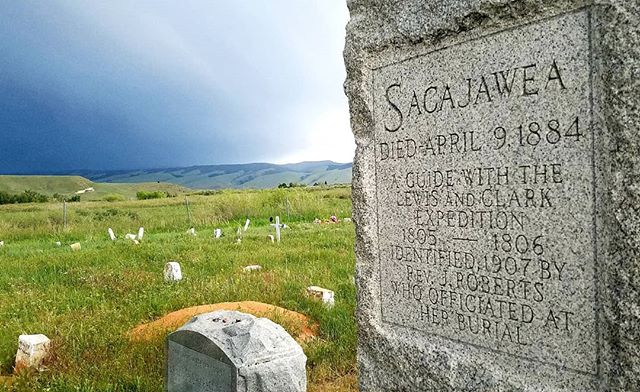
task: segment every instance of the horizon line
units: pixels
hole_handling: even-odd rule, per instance
[[[89,168],[77,169],[65,169],[37,172],[39,171],[10,172],[0,172],[0,176],[65,176],[74,175],[74,173],[89,172],[103,172],[107,173],[118,172],[128,172],[154,170],[172,170],[194,168],[200,167],[223,166],[237,166],[261,164],[265,164],[277,166],[283,166],[310,163],[314,163],[329,162],[340,165],[353,164],[353,162],[338,162],[329,159],[325,160],[316,160],[282,163],[260,162],[228,163],[204,164],[198,164],[183,166],[151,167],[143,168],[104,169]]]

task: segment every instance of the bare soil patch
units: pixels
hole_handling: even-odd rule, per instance
[[[258,317],[265,317],[281,325],[300,343],[306,342],[318,335],[318,325],[303,314],[273,305],[251,301],[243,301],[241,302],[228,302],[190,307],[169,313],[161,318],[151,322],[142,324],[129,331],[129,339],[136,342],[149,341],[174,331],[196,315],[221,310],[233,310],[251,314]]]

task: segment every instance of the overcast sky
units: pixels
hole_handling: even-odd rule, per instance
[[[225,163],[266,162],[279,163],[327,159],[350,163],[355,146],[349,126],[347,102],[342,89],[345,73],[342,58],[344,30],[348,17],[345,0],[258,0],[144,1],[140,0],[76,1],[0,0],[0,173],[35,172],[76,169],[133,169]]]

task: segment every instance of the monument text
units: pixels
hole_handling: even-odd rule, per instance
[[[375,69],[373,75],[374,132],[382,321],[408,327],[433,335],[497,352],[595,375],[598,355],[597,330],[594,189],[594,138],[591,125],[590,42],[587,12],[577,12],[469,41]],[[508,44],[515,41],[527,43],[515,46]]]

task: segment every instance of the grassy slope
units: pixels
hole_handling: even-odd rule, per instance
[[[0,178],[0,191],[6,191],[10,193],[19,193],[27,189],[50,195],[54,193],[69,194],[81,189],[85,189],[94,185],[93,183],[85,178],[78,176],[24,176],[2,175]]]
[[[356,332],[354,318],[355,303],[354,268],[354,230],[352,224],[316,225],[311,223],[315,217],[351,216],[350,188],[279,189],[264,191],[225,191],[212,196],[190,196],[193,225],[198,231],[198,237],[189,237],[184,232],[190,226],[182,200],[177,198],[109,203],[101,202],[83,202],[70,204],[68,229],[62,229],[60,207],[55,203],[0,206],[0,237],[6,244],[0,250],[0,264],[4,267],[0,279],[0,376],[11,372],[19,333],[43,333],[53,339],[55,357],[48,372],[38,375],[21,375],[14,383],[16,390],[83,391],[162,391],[164,348],[162,338],[144,344],[129,342],[125,333],[133,327],[183,307],[226,301],[254,300],[278,305],[307,314],[320,323],[320,338],[303,346],[308,358],[309,391],[354,390]],[[304,288],[313,284],[333,289],[336,293],[336,306],[329,310],[305,296]],[[162,276],[163,265],[172,258],[181,262],[184,280],[176,285],[164,284]],[[111,226],[119,237],[140,227],[144,225],[146,232],[143,243],[137,247],[123,240],[107,241],[106,229]],[[284,231],[281,244],[271,244],[264,239],[273,230],[269,225],[269,217],[278,214],[292,227]],[[247,217],[252,220],[241,244],[235,244],[235,231]],[[260,263],[264,270],[251,274],[240,273],[241,266]],[[223,228],[224,236],[218,240],[210,238],[215,227]],[[72,252],[67,245],[76,241],[83,243],[81,252]],[[327,388],[333,382],[343,385],[337,389]],[[55,248],[54,241],[63,241],[64,247]]]
[[[90,187],[94,187],[95,192],[91,192],[81,195],[81,200],[91,201],[92,200],[102,200],[106,195],[113,194],[121,195],[125,199],[135,199],[137,191],[145,190],[150,191],[160,190],[175,194],[180,194],[189,190],[179,185],[164,183],[139,183],[135,184],[123,183],[94,183],[80,176],[12,176],[4,175],[0,177],[0,191],[6,191],[10,193],[20,193],[28,189],[51,196],[55,193],[70,195],[74,194],[76,191]]]

